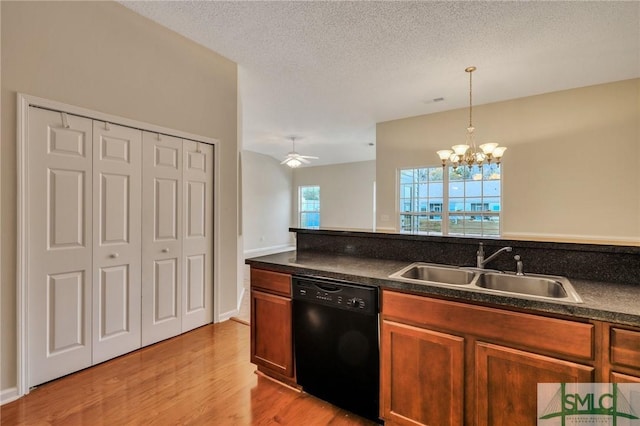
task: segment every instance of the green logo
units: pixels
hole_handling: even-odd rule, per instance
[[[629,390],[628,395],[640,396],[640,392],[633,391],[634,388],[640,391],[640,385],[622,384],[570,383],[569,390],[566,383],[554,384],[538,384],[539,405],[541,401],[540,396],[546,391],[549,395],[549,386],[559,386],[545,407],[539,415],[539,420],[546,420],[559,418],[561,425],[565,425],[567,419],[578,415],[581,423],[587,422],[589,423],[596,422],[600,423],[604,420],[603,416],[609,417],[606,423],[612,425],[618,425],[618,419],[629,419],[625,424],[629,421],[640,419],[634,408],[620,388],[622,386]]]

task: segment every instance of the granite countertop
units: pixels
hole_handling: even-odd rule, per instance
[[[339,279],[381,288],[434,296],[475,303],[529,310],[533,313],[548,313],[580,318],[606,321],[625,325],[640,326],[640,286],[632,284],[607,283],[583,280],[569,279],[584,302],[580,304],[528,299],[492,293],[478,289],[456,288],[406,282],[390,279],[389,275],[412,263],[407,261],[385,260],[305,251],[301,252],[290,251],[245,260],[249,265],[286,273]]]

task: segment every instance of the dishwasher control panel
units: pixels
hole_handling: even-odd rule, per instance
[[[293,300],[304,300],[343,309],[357,311],[368,314],[378,314],[378,291],[377,287],[366,286],[340,281],[328,280],[316,278],[298,277],[293,277]]]

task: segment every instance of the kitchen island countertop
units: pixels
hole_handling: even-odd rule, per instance
[[[391,279],[389,275],[414,262],[368,258],[308,251],[289,251],[270,255],[247,259],[246,263],[255,267],[296,275],[315,276],[341,280],[388,289],[473,303],[525,310],[540,314],[545,313],[585,319],[599,320],[620,324],[640,327],[640,283],[608,283],[568,278],[585,303],[578,304],[534,299],[492,293],[479,289],[458,288],[408,282]]]

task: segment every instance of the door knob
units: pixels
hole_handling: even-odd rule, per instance
[[[113,258],[114,259],[119,257],[119,254],[117,253],[112,253],[111,255],[110,253],[110,258]]]
[[[169,252],[169,248],[166,248],[162,249],[163,254],[164,253],[168,253]]]

